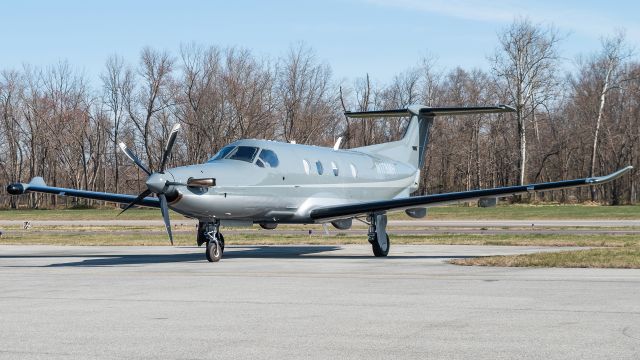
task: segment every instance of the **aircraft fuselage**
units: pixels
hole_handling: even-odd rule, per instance
[[[165,173],[176,182],[186,183],[189,178],[214,178],[217,185],[205,188],[178,186],[179,198],[169,205],[174,210],[187,216],[197,218],[202,221],[221,220],[232,220],[259,223],[310,223],[309,212],[314,207],[362,202],[371,199],[392,199],[400,195],[408,196],[409,191],[417,187],[417,169],[411,165],[391,159],[353,150],[336,150],[329,148],[264,140],[240,140],[227,147],[245,146],[257,149],[251,161],[224,158],[213,160],[203,164],[168,169]],[[271,150],[277,157],[276,167],[264,163],[258,156],[263,149]]]

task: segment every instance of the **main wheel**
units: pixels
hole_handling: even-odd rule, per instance
[[[223,236],[219,233],[217,233],[216,236],[217,241],[208,241],[206,248],[206,257],[209,262],[219,262],[223,254],[224,248],[224,240]]]
[[[384,238],[382,238],[376,234],[370,241],[372,245],[372,249],[375,257],[387,257],[390,247],[390,240],[388,234],[384,232]]]

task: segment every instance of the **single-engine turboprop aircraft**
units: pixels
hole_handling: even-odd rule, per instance
[[[386,229],[388,212],[404,210],[409,217],[424,218],[429,207],[477,199],[492,199],[530,192],[596,185],[612,181],[632,169],[631,165],[607,176],[535,184],[410,197],[410,193],[417,190],[430,128],[436,116],[487,113],[512,112],[514,108],[504,105],[485,107],[430,107],[415,105],[403,109],[365,112],[345,112],[351,118],[382,117],[411,117],[402,140],[351,149],[339,149],[339,141],[331,148],[253,139],[236,141],[224,147],[205,163],[166,169],[166,165],[180,127],[177,123],[169,135],[159,170],[152,173],[122,142],[120,146],[125,155],[150,177],[146,180],[147,190],[136,196],[46,186],[42,178],[36,177],[28,183],[17,183],[7,186],[8,193],[16,195],[31,192],[39,192],[128,204],[123,212],[135,205],[160,208],[170,240],[173,245],[169,214],[169,208],[188,217],[198,219],[197,245],[206,244],[206,258],[213,262],[221,260],[224,249],[224,240],[219,227],[257,224],[266,229],[274,229],[279,223],[296,224],[329,223],[341,230],[351,228],[353,218],[368,224],[368,238],[375,256],[384,257],[389,253],[390,241]]]

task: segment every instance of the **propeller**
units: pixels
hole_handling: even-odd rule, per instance
[[[160,208],[171,245],[173,245],[173,239],[170,221],[167,194],[173,195],[177,193],[173,186],[178,185],[188,185],[168,180],[164,172],[168,160],[180,128],[180,124],[175,124],[172,128],[166,143],[162,157],[160,167],[158,172],[151,172],[129,148],[123,143],[119,144],[121,151],[134,163],[149,176],[146,182],[147,189],[141,193],[118,214],[119,215],[128,210],[135,205],[141,203],[144,198],[152,194],[156,194],[160,201]]]

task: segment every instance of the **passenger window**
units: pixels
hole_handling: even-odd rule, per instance
[[[332,168],[332,169],[334,176],[338,176],[339,172],[339,170],[336,164],[334,163],[336,162],[331,162]]]
[[[319,161],[317,161],[316,164],[318,175],[322,175],[323,173],[323,166],[321,162]]]
[[[259,157],[258,161],[256,163],[258,166],[263,167],[269,167],[274,168],[278,166],[279,162],[277,155],[273,151],[266,149],[262,149],[258,157]]]
[[[304,169],[306,174],[309,175],[310,173],[310,167],[309,162],[305,159],[303,159],[303,163]]]
[[[249,162],[253,162],[253,161],[258,150],[259,149],[255,147],[245,146],[238,146],[225,157],[226,159],[239,160]]]
[[[354,165],[352,164],[350,164],[350,167],[353,178],[356,178],[357,176],[357,171]]]

